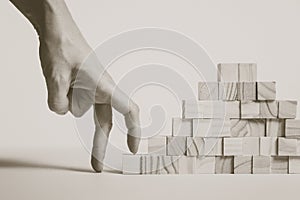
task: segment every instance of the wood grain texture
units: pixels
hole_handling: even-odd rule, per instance
[[[259,155],[260,151],[260,138],[258,137],[244,137],[246,138],[242,138],[242,155],[245,156],[250,156]]]
[[[253,174],[270,174],[271,170],[271,157],[269,156],[253,156],[253,165],[252,170]]]
[[[240,117],[240,101],[226,101],[225,104],[225,118],[234,119],[239,119]]]
[[[276,157],[271,157],[271,173],[274,174],[288,174],[288,168],[289,158],[286,156],[274,156]]]
[[[219,156],[215,157],[215,173],[218,174],[233,174],[234,172],[234,157],[232,156]]]
[[[278,101],[279,105],[278,112],[278,118],[289,119],[291,119],[296,118],[297,110],[297,101],[287,100],[285,101]]]
[[[277,156],[278,154],[278,138],[276,137],[261,137],[260,140],[260,155],[265,156]]]
[[[265,120],[261,119],[232,119],[230,120],[231,126],[231,136],[234,137],[261,137],[265,136]]]
[[[260,117],[263,118],[277,118],[278,114],[278,102],[276,101],[261,101],[259,102],[260,106]]]
[[[234,159],[234,174],[251,174],[252,172],[252,156],[235,156]]]
[[[257,65],[254,63],[240,63],[239,66],[239,81],[242,82],[256,82],[257,78]]]
[[[300,137],[300,121],[299,119],[295,120],[297,119],[287,119],[285,123],[285,136],[289,138],[295,138],[299,139]]]
[[[167,155],[172,156],[178,156],[185,155],[186,153],[187,148],[186,145],[186,137],[181,136],[177,136],[173,137],[168,136],[167,139]]]
[[[281,137],[279,138],[278,139],[278,155],[281,156],[293,156],[297,155],[297,139],[290,139]]]
[[[236,82],[227,82],[223,83],[219,83],[219,100],[227,101],[231,101],[238,100],[238,83]]]
[[[195,174],[214,174],[215,172],[215,165],[216,167],[215,161],[215,157],[208,157],[198,156],[196,157]]]
[[[166,155],[166,151],[167,141],[166,137],[162,137],[162,136],[160,137],[153,137],[148,139],[148,154],[149,154]]]
[[[257,82],[257,100],[275,100],[276,98],[276,82]]]
[[[219,101],[203,101],[187,100],[183,100],[182,109],[182,117],[185,118],[205,118],[203,119],[220,118],[224,118],[225,114],[225,102]]]
[[[289,156],[289,174],[300,174],[300,157],[295,157],[291,156],[290,158]]]
[[[193,132],[192,125],[192,119],[172,118],[172,136],[192,136]]]
[[[243,138],[224,138],[223,141],[223,150],[224,156],[242,155],[243,155]]]
[[[285,120],[283,119],[266,119],[266,136],[269,137],[281,137],[285,136]]]
[[[238,85],[238,100],[242,100],[247,101],[256,100],[256,82],[239,82]]]
[[[196,161],[196,157],[192,157],[182,156],[178,159],[179,167],[179,174],[194,174],[195,172]]]
[[[237,63],[221,63],[217,65],[218,69],[218,82],[238,82],[239,80],[239,64]]]
[[[259,102],[247,101],[241,101],[241,118],[245,119],[260,118],[260,104]]]
[[[193,137],[227,137],[231,136],[230,130],[231,124],[230,120],[218,119],[193,119]]]
[[[194,137],[195,138],[188,137],[187,140],[187,156],[208,156],[206,155],[213,156],[219,156],[223,155],[223,143],[222,138],[212,138]]]
[[[219,96],[219,86],[218,82],[199,82],[198,85],[198,98],[200,101],[203,100],[218,100]]]

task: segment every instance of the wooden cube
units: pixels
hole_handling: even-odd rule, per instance
[[[251,174],[252,172],[252,156],[235,156],[234,159],[234,174]]]
[[[285,123],[285,136],[289,138],[298,138],[299,140],[300,136],[300,121],[299,119],[295,120],[297,119],[287,119]]]
[[[279,139],[278,137],[278,155],[281,156],[292,156],[297,155],[297,139],[292,139],[284,138],[280,137]]]
[[[278,141],[277,137],[261,137],[260,140],[260,155],[265,156],[274,156],[278,155]]]
[[[256,82],[257,78],[257,65],[254,63],[240,63],[239,66],[239,81],[242,82]]]
[[[218,82],[199,82],[198,85],[198,99],[201,100],[218,100],[219,96],[218,93],[219,89],[218,84],[219,86]]]
[[[159,136],[161,137],[153,137],[148,139],[148,152],[149,154],[166,155],[166,148],[167,144],[166,137],[165,137]]]
[[[261,101],[259,102],[260,106],[260,117],[263,118],[277,118],[278,114],[278,102],[276,101]]]
[[[243,138],[224,138],[223,141],[223,150],[224,156],[242,155],[243,155]]]
[[[141,165],[141,159],[142,155],[131,155],[127,154],[129,155],[123,155],[122,160],[122,170],[123,174],[131,175],[135,175],[142,174]]]
[[[241,139],[243,140],[242,143],[242,155],[247,156],[259,155],[260,151],[260,138],[258,137],[246,137]]]
[[[218,174],[233,174],[234,172],[234,157],[232,156],[219,156],[215,157],[215,173]]]
[[[252,168],[253,174],[270,174],[271,170],[271,157],[269,156],[253,156],[253,166]]]
[[[192,136],[192,121],[193,120],[189,119],[173,118],[172,121],[172,136]]]
[[[239,119],[240,117],[240,101],[226,101],[225,104],[225,118],[234,119]]]
[[[216,164],[215,161],[215,157],[207,157],[200,156],[196,157],[195,174],[214,174],[215,172],[215,168]]]
[[[257,82],[257,100],[275,100],[276,98],[276,82]]]
[[[266,136],[269,137],[281,137],[285,136],[285,120],[283,119],[266,119]]]
[[[238,100],[246,100],[244,101],[256,100],[256,82],[241,82],[239,83],[238,84]]]
[[[239,67],[238,63],[221,63],[219,64],[218,65],[218,82],[238,82],[239,80]]]
[[[289,174],[300,174],[300,157],[291,157],[293,156],[289,157]]]
[[[230,101],[238,100],[238,83],[236,82],[226,82],[224,83],[219,83],[219,100]]]
[[[288,170],[289,158],[286,156],[273,156],[275,157],[271,157],[271,173],[274,174],[288,174]]]
[[[278,118],[288,119],[291,118],[289,119],[293,118],[296,118],[297,110],[297,101],[287,100],[285,101],[279,101],[278,116]]]
[[[187,100],[183,100],[183,106],[182,110],[183,118],[200,118],[204,119],[219,118],[224,118],[225,114],[225,102],[219,101],[203,101]]]
[[[223,155],[223,143],[222,138],[209,138],[197,137],[191,138],[193,137],[188,137],[187,140],[187,156],[208,156],[206,155],[212,156]]]
[[[247,101],[241,101],[241,118],[245,119],[260,118],[260,104],[259,102]]]
[[[236,119],[232,119],[230,120],[231,126],[231,136],[234,137],[261,137],[265,136],[265,120],[261,119],[242,119],[240,120]]]
[[[196,157],[192,157],[182,156],[178,159],[179,167],[179,174],[191,174],[195,173],[196,159]]]
[[[193,119],[193,137],[229,137],[231,136],[230,129],[231,124],[230,120],[216,119]]]
[[[186,137],[181,136],[177,136],[175,137],[167,137],[167,155],[172,156],[178,156],[185,155],[186,153],[187,148],[186,145]]]

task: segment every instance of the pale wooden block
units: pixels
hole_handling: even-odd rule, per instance
[[[281,137],[285,136],[285,120],[283,119],[266,119],[266,136],[269,137]]]
[[[230,120],[226,119],[193,119],[193,137],[230,137],[231,135],[230,128],[231,124]]]
[[[240,63],[239,66],[239,81],[242,82],[256,82],[257,78],[257,65],[254,63]]]
[[[198,99],[201,100],[218,100],[219,96],[218,91],[219,93],[219,86],[218,82],[199,82],[198,85]]]
[[[239,80],[239,64],[237,63],[221,63],[219,64],[218,65],[218,82],[238,82]]]
[[[203,101],[187,100],[183,100],[183,106],[182,110],[183,118],[209,118],[207,119],[216,118],[224,118],[225,114],[225,102],[219,101]]]
[[[133,155],[125,154],[127,155],[123,155],[122,160],[122,170],[123,174],[130,175],[135,175],[142,174],[141,157],[143,156],[139,155]]]
[[[234,159],[234,174],[251,174],[252,172],[252,156],[235,156]]]
[[[181,156],[178,161],[179,165],[179,174],[191,174],[195,173],[196,159],[196,157],[193,157]]]
[[[260,140],[260,155],[265,156],[274,156],[278,155],[278,141],[277,137],[261,137]]]
[[[257,82],[257,100],[275,100],[276,98],[276,82]]]
[[[270,174],[271,170],[271,157],[269,156],[253,156],[253,165],[252,170],[253,174]]]
[[[204,156],[208,155],[212,156],[223,155],[223,143],[222,138],[209,138],[197,137],[191,138],[193,137],[188,137],[187,140],[187,156]]]
[[[265,136],[265,120],[263,119],[232,119],[230,120],[231,126],[231,136],[234,137],[261,137]]]
[[[297,110],[297,101],[287,100],[285,101],[279,101],[278,116],[278,118],[282,118],[286,119],[291,118],[296,118]]]
[[[157,166],[160,166],[159,170],[159,174],[178,174],[179,172],[179,161],[178,163],[179,157],[177,156],[159,156],[160,158],[160,164]]]
[[[243,138],[224,138],[223,141],[223,150],[224,156],[241,155],[243,155]]]
[[[247,101],[241,101],[241,118],[247,119],[256,118],[260,118],[260,106],[259,102]]]
[[[167,155],[172,156],[176,156],[185,155],[186,153],[186,148],[187,150],[186,143],[186,137],[181,136],[177,136],[173,137],[168,136],[167,139]]]
[[[234,157],[232,156],[219,156],[215,157],[215,173],[218,174],[233,174],[234,172]]]
[[[271,173],[274,174],[288,174],[288,170],[289,158],[286,156],[274,156],[276,157],[271,157]]]
[[[261,101],[259,102],[260,106],[260,117],[263,118],[277,118],[278,114],[278,102],[276,101]]]
[[[240,101],[226,101],[225,104],[225,118],[233,119],[237,119],[240,118]]]
[[[160,137],[153,137],[148,139],[148,152],[149,154],[166,155],[166,148],[167,144],[166,137],[158,136]]]
[[[246,138],[242,138],[242,155],[246,156],[259,155],[260,151],[260,138],[258,137],[244,137]]]
[[[236,82],[226,82],[224,83],[219,83],[219,100],[229,101],[238,100],[238,83]]]
[[[215,172],[215,165],[216,167],[215,161],[215,157],[207,157],[200,156],[196,157],[196,164],[194,173],[197,174],[214,174]]]
[[[285,136],[289,138],[300,138],[300,121],[299,119],[295,120],[297,119],[287,119],[285,123]]]
[[[279,138],[278,139],[278,155],[281,156],[290,156],[297,155],[297,139],[290,139],[281,137]]]
[[[192,136],[192,130],[193,132],[192,125],[192,119],[172,118],[172,136]]]
[[[250,101],[251,100],[256,100],[256,82],[241,82],[239,83],[238,84],[238,100]]]
[[[295,157],[291,156],[290,158],[289,156],[289,174],[300,174],[300,157]]]

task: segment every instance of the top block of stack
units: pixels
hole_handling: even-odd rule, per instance
[[[257,65],[254,63],[221,63],[223,64],[218,64],[218,82],[256,82],[257,78]]]

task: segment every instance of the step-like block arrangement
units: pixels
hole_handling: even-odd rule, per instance
[[[172,131],[170,135],[153,137],[148,139],[148,154],[138,155],[123,155],[123,174],[130,174],[289,174],[300,174],[300,120],[296,119],[297,112],[297,101],[291,100],[276,100],[276,81],[257,81],[257,65],[253,63],[227,63],[218,65],[218,80],[214,82],[198,82],[198,100],[182,100],[182,116],[172,118]]]

